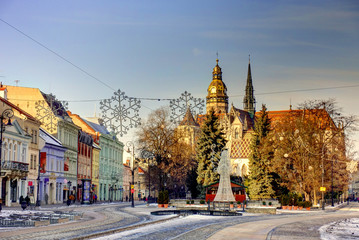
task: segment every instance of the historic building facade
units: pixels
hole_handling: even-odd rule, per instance
[[[207,89],[206,104],[206,110],[207,114],[212,110],[217,115],[226,137],[228,149],[232,167],[232,175],[244,177],[249,173],[248,167],[249,163],[248,159],[250,151],[249,148],[254,128],[255,102],[250,63],[248,65],[248,70],[245,94],[243,101],[243,110],[235,107],[233,104],[229,107],[228,101],[227,88],[222,78],[222,70],[219,65],[219,61],[217,58],[215,67],[213,68],[212,79]],[[206,115],[198,115],[195,122],[192,114],[188,109],[183,120],[178,127],[185,135],[186,142],[190,144],[194,145],[198,136],[200,133],[200,127]]]
[[[56,100],[55,96],[41,92],[38,88],[33,88],[13,86],[6,85],[8,100],[20,107],[30,114],[36,117],[42,124],[43,129],[51,134],[61,142],[63,146],[67,149],[64,156],[65,160],[64,173],[65,177],[64,181],[68,183],[71,182],[72,184],[70,187],[72,192],[76,195],[77,189],[77,166],[78,144],[78,132],[80,128],[74,124],[66,112],[60,101]]]
[[[67,200],[68,196],[68,183],[65,179],[64,170],[64,162],[65,164],[64,156],[67,149],[63,146],[61,142],[52,135],[45,130],[40,128],[39,136],[45,143],[44,147],[41,149],[40,166],[40,176],[39,199],[42,204],[50,204],[61,203]]]

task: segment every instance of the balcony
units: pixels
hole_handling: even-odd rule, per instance
[[[2,161],[1,164],[1,170],[9,170],[13,171],[28,172],[29,170],[29,164],[27,163],[19,162],[15,161],[11,161],[7,160],[8,161]]]

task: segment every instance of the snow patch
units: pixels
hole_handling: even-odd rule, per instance
[[[320,236],[322,240],[327,240],[348,239],[359,239],[359,218],[353,218],[349,219],[346,219],[330,223],[319,228]]]

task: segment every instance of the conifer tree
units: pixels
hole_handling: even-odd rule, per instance
[[[272,173],[270,171],[270,162],[273,157],[273,149],[270,145],[270,141],[267,140],[267,137],[270,131],[270,123],[266,106],[262,104],[262,109],[259,117],[255,119],[255,132],[250,146],[251,152],[249,159],[249,166],[250,170],[249,181],[249,192],[250,198],[255,200],[262,199],[268,199],[274,196],[275,192],[272,187],[273,179]]]
[[[218,173],[213,170],[217,168],[220,157],[221,152],[223,148],[226,144],[226,140],[223,132],[220,126],[218,118],[213,111],[210,111],[205,120],[201,128],[201,134],[198,140],[197,145],[197,153],[196,157],[198,162],[197,175],[198,173],[197,183],[203,186],[205,186],[217,181],[219,178]],[[214,151],[215,155],[212,155]],[[212,149],[212,144],[213,146],[213,152]]]

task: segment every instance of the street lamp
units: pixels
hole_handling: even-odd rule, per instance
[[[127,152],[131,153],[130,152],[130,147],[132,147],[132,156],[130,164],[130,168],[132,173],[132,177],[131,192],[131,202],[132,200],[131,207],[135,208],[134,203],[134,148],[135,148],[133,143],[132,141],[128,141],[126,144],[128,148],[128,150]]]
[[[11,120],[10,120],[14,115],[14,113],[12,109],[5,109],[2,113],[0,117],[0,177],[2,176],[1,173],[1,168],[3,163],[2,160],[2,144],[3,132],[5,131],[5,127],[7,126],[11,126]],[[0,208],[1,210],[2,201],[2,197],[0,193]],[[6,119],[8,119],[8,123],[5,125],[3,121]]]

